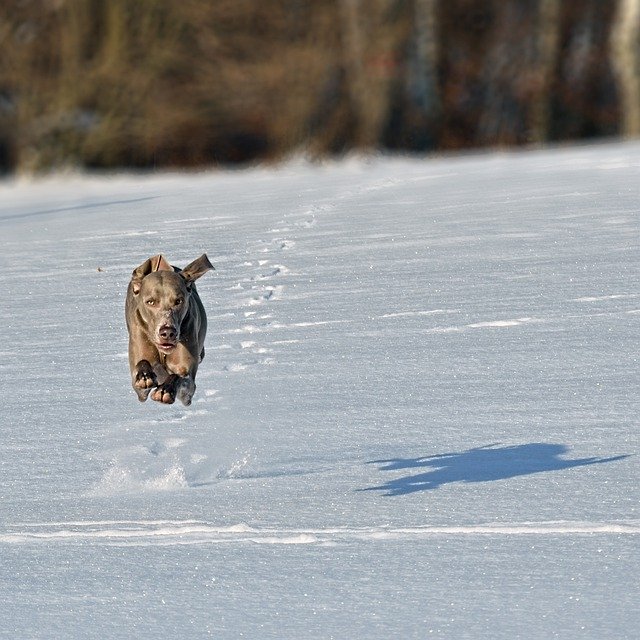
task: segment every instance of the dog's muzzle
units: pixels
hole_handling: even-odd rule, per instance
[[[158,331],[156,346],[162,353],[169,353],[176,347],[179,335],[177,330],[174,326],[165,324],[160,327]]]

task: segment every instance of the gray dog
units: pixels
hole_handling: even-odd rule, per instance
[[[153,256],[134,270],[128,288],[125,307],[126,322],[129,334],[129,361],[133,387],[140,401],[145,402],[153,387],[152,400],[172,405],[178,397],[184,405],[190,405],[195,389],[195,378],[198,366],[204,357],[204,342],[207,324],[205,311],[193,282],[213,267],[205,253],[197,259],[181,270],[170,265],[162,255]]]

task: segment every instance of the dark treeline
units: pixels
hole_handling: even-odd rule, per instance
[[[103,167],[184,167],[281,158],[301,150],[316,157],[353,150],[389,150],[419,152],[540,143],[640,133],[640,0],[284,0],[0,0],[0,170],[38,171],[62,166]]]

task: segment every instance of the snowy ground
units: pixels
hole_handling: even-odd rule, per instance
[[[640,570],[638,329],[640,320],[640,144],[428,160],[393,159],[189,175],[78,177],[0,184],[1,377],[4,397],[0,410],[0,638],[11,638],[381,638],[505,639],[524,638],[636,638],[640,624]],[[140,404],[130,388],[123,309],[131,269],[159,251],[180,267],[206,251],[217,269],[197,283],[209,317],[209,332],[192,407]]]

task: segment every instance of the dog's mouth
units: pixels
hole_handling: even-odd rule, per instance
[[[177,343],[169,342],[165,342],[161,343],[156,343],[156,348],[157,346],[158,350],[164,353],[168,353],[175,349]]]

